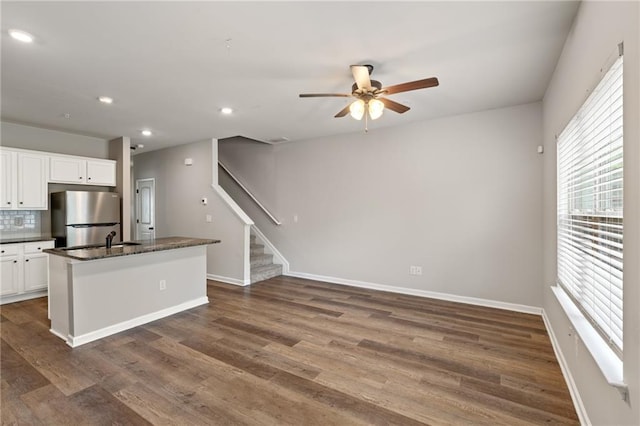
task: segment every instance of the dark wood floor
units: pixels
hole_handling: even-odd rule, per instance
[[[578,420],[541,318],[537,316],[402,295],[359,289],[282,276],[244,288],[209,281],[210,304],[73,349],[49,332],[46,298],[1,306],[1,397],[2,424],[293,424],[298,425],[411,424],[578,424]]]

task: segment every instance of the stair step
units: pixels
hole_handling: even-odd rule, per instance
[[[259,244],[254,243],[250,244],[250,255],[256,255],[263,254],[264,252],[264,245],[260,244]]]
[[[273,256],[272,254],[264,253],[263,254],[259,254],[251,255],[250,258],[250,264],[252,269],[256,267],[272,264]]]
[[[271,264],[267,265],[261,266],[251,269],[251,284],[261,281],[277,276],[282,275],[282,265],[278,264]]]

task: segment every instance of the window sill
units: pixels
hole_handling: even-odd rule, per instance
[[[617,389],[625,400],[627,399],[628,387],[624,382],[623,371],[623,362],[607,344],[584,316],[565,292],[559,285],[550,287],[565,312],[577,334],[582,341],[600,369],[605,378],[609,384]]]

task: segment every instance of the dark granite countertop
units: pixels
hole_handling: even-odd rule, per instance
[[[51,241],[56,239],[50,236],[40,236],[38,237],[22,237],[8,238],[4,238],[0,239],[0,244],[10,244],[25,243],[43,241]]]
[[[155,239],[134,241],[121,243],[114,243],[112,248],[108,249],[103,245],[68,247],[49,249],[43,250],[43,252],[73,259],[87,261],[115,257],[141,254],[146,253],[204,245],[220,243],[220,240],[210,239],[204,239],[185,237],[168,237]]]

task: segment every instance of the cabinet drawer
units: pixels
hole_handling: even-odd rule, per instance
[[[0,245],[0,256],[2,256],[17,255],[19,248],[20,244],[6,244],[4,245]]]
[[[54,241],[38,241],[40,242],[25,243],[24,246],[24,250],[25,254],[41,253],[43,249],[52,248],[54,247]]]

